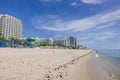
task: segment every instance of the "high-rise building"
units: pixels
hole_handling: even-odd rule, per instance
[[[68,41],[69,39],[69,46],[74,47],[76,48],[77,44],[77,41],[75,37],[74,36],[70,36],[72,37],[69,37]]]
[[[18,19],[16,19],[16,18],[6,14],[0,14],[0,33],[2,33],[2,35],[6,38],[11,38],[12,37],[20,39],[22,36],[22,24],[20,20]]]

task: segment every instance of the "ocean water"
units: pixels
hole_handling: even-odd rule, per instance
[[[100,63],[101,62],[104,69],[109,73],[112,73],[109,75],[114,74],[114,76],[118,79],[116,80],[120,80],[120,50],[97,50],[97,52],[100,57],[99,58]]]

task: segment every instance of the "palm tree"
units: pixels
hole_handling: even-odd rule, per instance
[[[5,41],[6,39],[3,35],[2,37],[2,33],[0,33],[0,45],[6,45]]]
[[[26,40],[25,39],[22,39],[18,41],[22,43],[20,44],[23,45],[24,44]]]
[[[0,33],[0,38],[2,35],[2,33]]]
[[[5,40],[7,39],[3,36],[0,36],[0,40],[6,41]]]

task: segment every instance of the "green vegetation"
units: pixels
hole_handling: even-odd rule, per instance
[[[8,39],[5,38],[2,34],[1,32],[0,35],[0,47],[16,47],[23,46],[23,45],[25,41],[24,39],[19,39],[12,37]]]
[[[6,40],[4,37],[4,35],[3,37],[1,32],[0,35],[0,44],[5,44],[5,40]]]
[[[45,43],[35,42],[36,39],[34,38],[29,37],[25,39],[19,39],[12,37],[8,39],[6,39],[0,32],[0,47],[16,47],[20,48],[21,47],[25,47],[34,48],[42,46],[44,47],[48,46],[46,47],[60,47],[72,49],[75,49],[75,47],[67,46],[65,46],[61,44],[52,45],[54,44]]]

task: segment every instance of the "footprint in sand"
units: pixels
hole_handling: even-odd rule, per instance
[[[46,78],[50,80],[50,75],[48,74],[46,74],[45,77]]]

